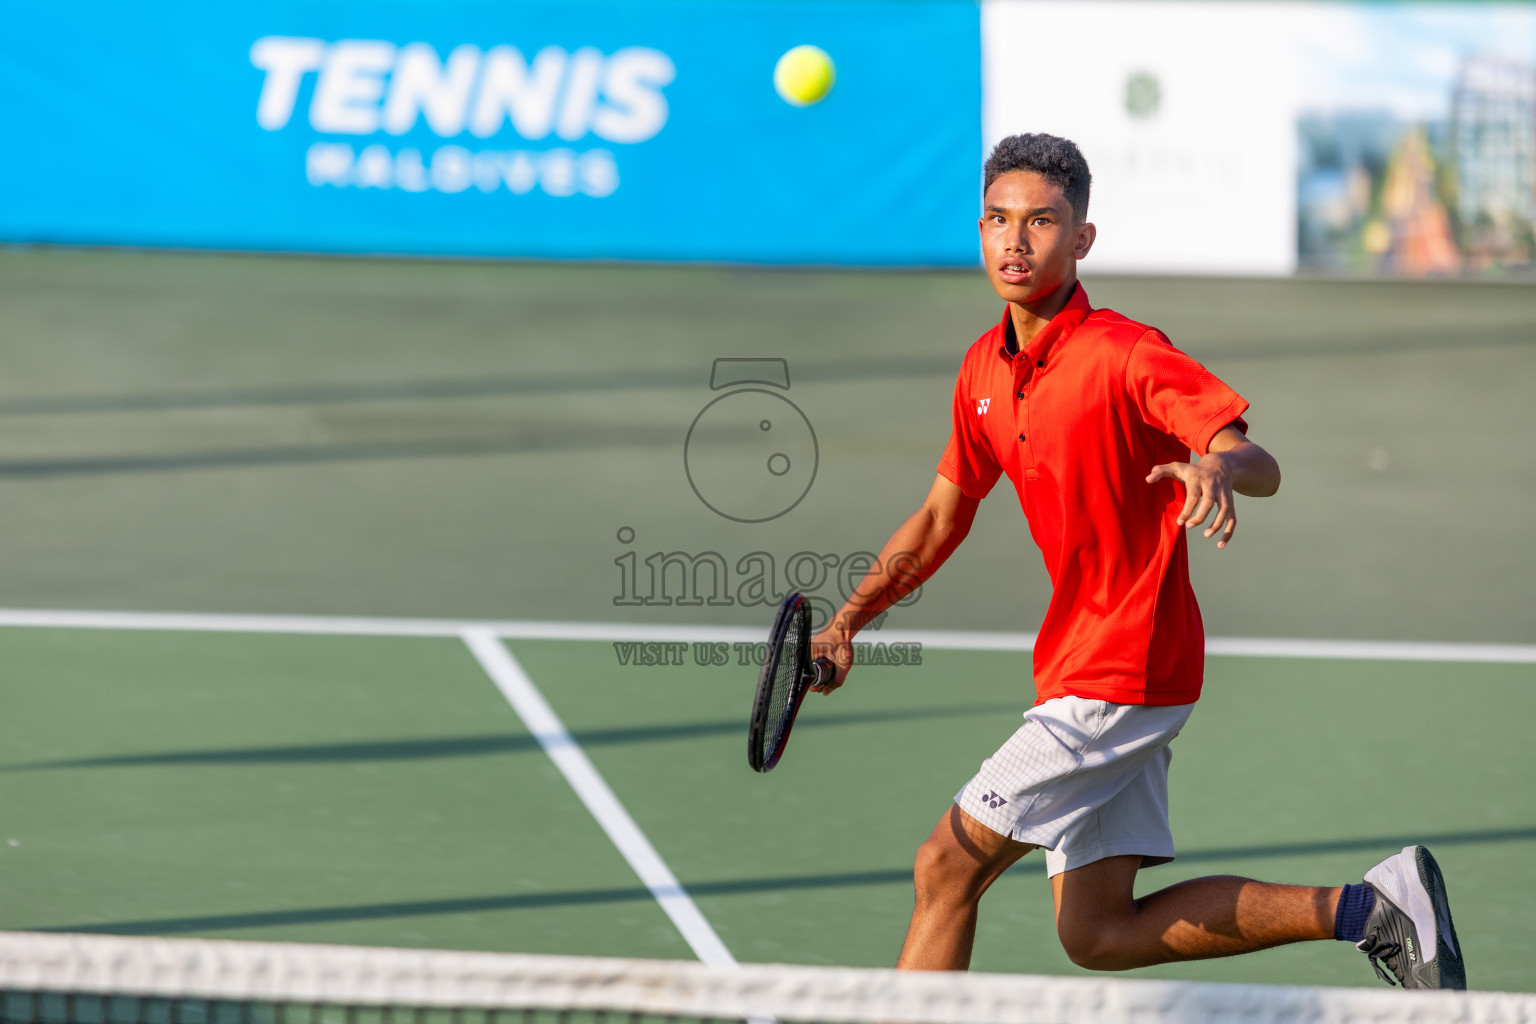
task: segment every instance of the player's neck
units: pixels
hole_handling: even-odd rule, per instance
[[[1026,303],[1010,302],[1009,307],[1014,336],[1019,349],[1024,349],[1067,304],[1074,292],[1077,283],[1074,275],[1054,290],[1039,298]]]

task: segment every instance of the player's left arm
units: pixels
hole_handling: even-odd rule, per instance
[[[1222,533],[1216,547],[1223,548],[1232,540],[1236,525],[1234,492],[1253,497],[1267,497],[1277,492],[1281,479],[1279,464],[1265,449],[1249,440],[1236,424],[1228,424],[1213,437],[1204,456],[1196,463],[1170,463],[1156,466],[1146,479],[1149,484],[1168,477],[1179,480],[1186,490],[1186,501],[1176,521],[1187,528],[1199,527],[1214,511],[1216,515],[1204,532],[1206,538]]]

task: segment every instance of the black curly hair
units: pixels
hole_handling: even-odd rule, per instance
[[[1039,174],[1047,181],[1059,188],[1069,203],[1078,222],[1086,220],[1091,184],[1091,174],[1087,163],[1077,145],[1068,139],[1042,133],[1026,133],[1006,137],[996,145],[984,165],[984,193],[999,176],[1013,171],[1024,170]]]

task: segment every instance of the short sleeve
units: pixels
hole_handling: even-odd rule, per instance
[[[981,417],[977,414],[967,386],[967,367],[963,367],[955,387],[952,409],[952,432],[944,454],[938,466],[938,472],[955,484],[969,497],[980,500],[988,494],[1002,473],[989,440],[981,427]]]
[[[1176,348],[1160,333],[1150,330],[1133,347],[1125,368],[1126,388],[1143,421],[1153,427],[1178,439],[1199,455],[1206,454],[1210,441],[1224,427],[1235,422],[1246,432],[1242,416],[1250,404],[1198,362]]]

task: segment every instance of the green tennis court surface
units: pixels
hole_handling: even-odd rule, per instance
[[[690,949],[461,642],[450,638],[265,635],[11,628],[0,631],[9,684],[3,739],[5,927],[686,958]],[[844,692],[809,706],[781,768],[763,777],[745,768],[743,730],[751,674],[738,669],[620,667],[609,643],[519,640],[509,646],[733,954],[743,960],[885,966],[895,957],[910,907],[910,854],[957,787],[1014,725],[1028,691],[1023,653],[928,651],[920,667],[863,669]],[[1375,860],[1416,838],[1434,846],[1452,884],[1458,923],[1478,988],[1528,988],[1530,908],[1517,895],[1535,884],[1536,803],[1528,786],[1536,760],[1523,736],[1536,708],[1536,665],[1214,658],[1204,705],[1176,745],[1173,804],[1182,860],[1142,875],[1144,889],[1215,871],[1326,885],[1356,879]],[[1055,944],[1041,862],[1029,857],[986,900],[974,966],[992,971],[1078,973]],[[1317,943],[1235,959],[1138,972],[1154,976],[1289,983],[1368,984],[1365,961],[1342,944]],[[1369,729],[1350,726],[1347,708],[1369,709]]]
[[[5,523],[0,608],[357,616],[767,628],[762,606],[623,605],[620,558],[716,551],[731,568],[748,552],[846,554],[877,546],[924,494],[943,446],[959,355],[1001,312],[981,275],[385,262],[11,249],[0,253],[0,520]],[[341,636],[0,627],[0,926],[666,957],[690,956],[689,945],[458,636]],[[1244,504],[1234,547],[1193,544],[1192,572],[1212,636],[1534,644],[1536,308],[1528,285],[1093,278],[1092,300],[1157,324],[1251,399],[1253,434],[1280,458],[1286,479],[1278,497]],[[744,765],[750,668],[625,667],[606,642],[541,639],[537,629],[507,644],[729,950],[742,960],[881,965],[893,963],[908,914],[910,855],[957,789],[1030,701],[1026,654],[929,649],[920,667],[863,668],[843,693],[811,704],[780,769],[757,778]],[[1173,805],[1181,860],[1143,875],[1147,888],[1214,871],[1337,885],[1411,840],[1428,841],[1446,869],[1475,987],[1530,988],[1536,819],[1533,664],[1212,657],[1204,703],[1175,747]],[[800,507],[768,524],[734,524],[705,509],[684,476],[683,437],[706,402],[714,358],[782,357],[820,445],[818,478]],[[1049,587],[1014,500],[1002,487],[984,504],[971,537],[891,629],[1030,631],[1044,612]],[[1027,860],[984,903],[977,968],[1076,973],[1055,942],[1040,863]],[[1323,943],[1155,971],[1148,975],[1311,984],[1377,984],[1360,955]]]
[[[762,608],[615,608],[621,554],[713,550],[732,560],[752,551],[846,553],[878,546],[927,491],[947,436],[954,376],[965,348],[997,321],[1002,307],[980,273],[826,273],[709,268],[525,266],[110,252],[0,251],[0,480],[7,537],[0,606],[762,624]],[[1276,498],[1242,504],[1238,539],[1226,552],[1196,544],[1191,568],[1211,635],[1536,642],[1536,545],[1530,534],[1536,459],[1536,311],[1529,285],[1097,278],[1085,263],[1090,298],[1158,325],[1252,401],[1252,435],[1278,456],[1285,480]],[[795,400],[821,441],[817,481],[793,513],[764,524],[735,524],[706,510],[684,475],[683,438],[705,403],[716,357],[786,358]],[[971,536],[899,624],[948,629],[1033,630],[1045,608],[1049,585],[1006,485],[983,504]]]

